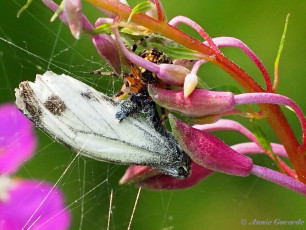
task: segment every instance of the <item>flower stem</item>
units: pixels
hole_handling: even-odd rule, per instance
[[[213,57],[212,63],[221,68],[231,76],[249,92],[264,92],[264,90],[244,71],[238,66],[221,54],[216,52],[204,44],[181,31],[169,25],[165,22],[160,22],[150,17],[143,14],[135,14],[132,19],[132,22],[143,26],[149,29],[150,31],[158,33],[177,42],[182,45],[188,48]],[[273,105],[261,104],[260,107],[267,116],[267,120],[282,143],[283,144],[296,171],[300,181],[306,183],[306,149],[305,145],[300,147],[296,138],[284,115],[278,105]],[[86,0],[94,5],[102,8],[118,15],[123,19],[127,20],[131,12],[131,8],[115,0]]]

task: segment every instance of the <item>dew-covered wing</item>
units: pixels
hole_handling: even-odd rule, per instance
[[[182,170],[188,171],[189,167],[189,157],[182,152],[175,140],[164,136],[157,132],[147,119],[136,117],[128,117],[119,123],[115,118],[117,104],[110,98],[87,85],[71,77],[64,75],[57,75],[50,71],[42,75],[37,75],[35,82],[26,81],[21,83],[16,91],[16,104],[20,110],[40,128],[45,131],[56,140],[85,156],[98,160],[112,162],[122,164],[129,164],[146,165],[154,167],[164,173],[178,177],[182,177]]]

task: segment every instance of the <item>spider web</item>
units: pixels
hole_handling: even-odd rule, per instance
[[[139,190],[133,185],[118,185],[119,180],[127,167],[95,161],[81,156],[68,150],[48,137],[45,133],[36,130],[39,140],[39,145],[35,157],[21,168],[17,175],[24,178],[45,180],[57,185],[65,194],[67,208],[72,212],[72,222],[71,229],[164,229],[201,229],[205,227],[212,230],[216,225],[220,229],[242,229],[241,220],[246,219],[250,221],[254,219],[262,220],[269,219],[273,221],[276,218],[287,220],[305,219],[305,213],[301,214],[301,208],[297,207],[291,210],[292,202],[299,202],[301,207],[306,204],[302,197],[284,189],[253,177],[241,178],[218,174],[212,175],[195,187],[188,190],[178,191],[159,191]],[[27,80],[34,81],[36,74],[51,70],[58,74],[64,73],[77,79],[109,95],[116,93],[120,88],[121,81],[110,76],[89,75],[92,70],[111,71],[97,53],[89,38],[84,35],[78,42],[71,35],[68,28],[57,20],[53,23],[48,22],[53,14],[39,1],[34,1],[29,10],[23,13],[18,20],[15,16],[22,3],[15,1],[1,1],[0,6],[5,12],[0,17],[0,103],[14,100],[14,90],[20,82]],[[237,143],[237,135],[222,134],[229,144]],[[266,158],[260,160],[255,157],[255,161],[270,166],[271,162]],[[280,215],[284,209],[287,215]],[[287,201],[281,200],[286,195]],[[239,136],[238,140],[246,141]],[[274,202],[278,203],[276,208]],[[268,226],[272,228],[278,226]]]

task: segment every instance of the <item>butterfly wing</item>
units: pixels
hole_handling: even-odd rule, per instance
[[[22,82],[16,90],[16,105],[26,116],[34,122],[36,126],[47,132],[51,137],[75,151],[83,155],[97,160],[123,164],[147,165],[155,168],[164,173],[177,177],[182,177],[182,170],[189,171],[189,158],[179,147],[177,143],[174,139],[164,136],[156,131],[150,122],[143,118],[133,116],[125,119],[119,123],[115,117],[117,104],[110,98],[87,85],[73,78],[66,75],[57,75],[50,71],[42,75],[37,75],[35,82]],[[185,172],[183,177],[189,174]]]

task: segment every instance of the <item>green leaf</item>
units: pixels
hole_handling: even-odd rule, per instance
[[[17,18],[19,18],[24,11],[30,6],[33,0],[27,0],[27,2],[17,13]]]
[[[274,161],[279,169],[281,170],[282,169],[276,155],[273,153],[271,143],[267,138],[265,134],[262,129],[258,126],[255,119],[251,119],[252,129],[253,133],[260,144],[262,148],[264,148],[267,152],[272,154]]]
[[[280,56],[282,52],[284,46],[286,34],[288,25],[289,18],[290,14],[288,14],[286,18],[286,20],[283,33],[281,39],[277,55],[275,62],[275,66],[279,66],[278,65],[280,59]]]
[[[161,44],[157,43],[151,43],[151,45],[159,50],[160,50],[167,54],[170,58],[175,59],[181,59],[196,60],[203,59],[207,56],[203,56],[203,54],[187,48],[178,46],[165,46]]]
[[[288,14],[286,18],[286,20],[283,33],[281,39],[277,55],[274,65],[274,85],[273,87],[275,91],[278,83],[279,76],[278,75],[278,70],[280,58],[285,42],[285,38],[287,30],[289,18],[290,14]]]
[[[144,2],[143,2],[135,6],[132,11],[128,18],[127,23],[129,23],[133,16],[138,13],[144,13],[156,7],[155,6],[153,3],[152,3],[148,1]]]
[[[141,37],[139,36],[143,37],[144,36],[137,31],[127,28],[123,27],[125,28],[120,29],[120,33],[122,34],[126,34],[138,36]]]

